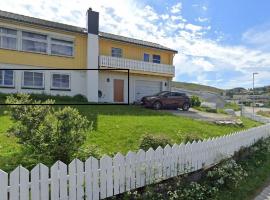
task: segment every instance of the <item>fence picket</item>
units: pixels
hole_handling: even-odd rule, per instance
[[[38,164],[38,165],[34,167],[31,171],[31,199],[48,200],[49,200],[49,191],[48,180],[48,176],[49,172],[48,167],[42,164]]]
[[[86,194],[86,199],[89,200],[98,200],[100,195],[100,189],[99,185],[100,175],[98,169],[98,161],[96,158],[92,157],[91,157],[87,159],[85,163],[85,174],[86,172],[85,178],[86,190],[85,188]]]
[[[0,199],[3,200],[8,200],[8,174],[5,172],[1,170],[0,171]]]
[[[84,182],[83,167],[83,163],[78,159],[74,159],[69,165],[69,198],[73,200],[79,200],[83,199],[84,195]]]
[[[125,179],[126,183],[126,191],[131,191],[129,190],[135,189],[135,184],[136,180],[135,175],[135,168],[136,162],[135,158],[136,154],[133,152],[129,151],[126,156],[126,166],[125,170],[126,172],[125,177],[126,175]]]
[[[106,155],[102,157],[100,161],[100,192],[101,198],[104,198],[109,197],[113,195],[113,190],[112,167],[112,158]]]
[[[113,159],[113,167],[114,165],[113,175],[114,193],[114,195],[116,195],[125,191],[125,160],[124,156],[120,153],[117,153],[115,157]]]
[[[140,149],[136,155],[136,188],[143,187],[145,184],[145,171],[146,167],[145,162],[145,151]]]

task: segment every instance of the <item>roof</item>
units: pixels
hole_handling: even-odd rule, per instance
[[[163,50],[171,51],[177,53],[177,51],[164,46],[159,44],[146,41],[122,36],[109,33],[101,32],[99,32],[100,37],[101,37],[113,40],[121,41],[144,46],[152,48],[155,48]]]
[[[26,23],[43,26],[45,27],[58,29],[66,31],[75,32],[85,34],[87,33],[87,29],[80,27],[65,24],[41,19],[27,16],[13,13],[5,11],[0,10],[0,18],[14,21],[19,22]],[[99,36],[103,38],[119,41],[126,42],[133,44],[141,45],[147,47],[170,51],[177,53],[177,51],[166,47],[162,45],[155,43],[150,42],[136,39],[122,36],[109,33],[101,32],[99,32]]]

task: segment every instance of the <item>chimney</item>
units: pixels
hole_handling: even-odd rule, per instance
[[[99,33],[99,13],[91,10],[93,9],[91,8],[89,8],[87,12],[87,25],[88,33],[91,34],[98,35]]]

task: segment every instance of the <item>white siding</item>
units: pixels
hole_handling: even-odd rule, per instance
[[[22,84],[23,70],[18,70],[14,71],[15,87],[16,88],[4,88],[0,87],[0,92],[3,93],[43,93],[51,95],[58,95],[73,96],[79,94],[86,95],[86,74],[84,69],[84,71],[66,70],[53,70],[45,69],[40,68],[40,70],[33,70],[36,71],[43,72],[44,74],[44,83],[45,88],[44,90],[36,89],[22,89]],[[71,87],[70,91],[56,90],[51,90],[51,74],[53,73],[62,73],[71,75],[70,86]],[[37,69],[37,67],[28,66],[14,65],[0,64],[0,70],[1,68],[10,69]]]

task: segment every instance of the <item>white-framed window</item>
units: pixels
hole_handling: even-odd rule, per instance
[[[121,58],[122,56],[122,49],[120,48],[116,48],[112,47],[111,52],[112,57],[117,57]]]
[[[22,50],[25,51],[35,52],[42,53],[47,53],[47,48],[48,44],[47,35],[46,35],[35,33],[30,32],[22,31]]]
[[[30,88],[43,89],[44,87],[44,73],[42,72],[26,71],[24,71],[23,74],[23,82],[22,86],[25,88]]]
[[[74,46],[74,45],[73,41],[71,41],[60,39],[51,38],[51,54],[54,55],[72,56],[73,56]]]
[[[6,28],[0,27],[0,47],[3,48],[8,49],[12,49],[16,50],[17,48],[17,30]]]
[[[70,82],[71,77],[70,74],[63,74],[57,73],[53,73],[51,76],[51,89],[68,90],[70,89],[70,84],[71,80]]]
[[[12,70],[1,70],[0,68],[0,88],[1,86],[4,87],[14,87],[14,71]]]

